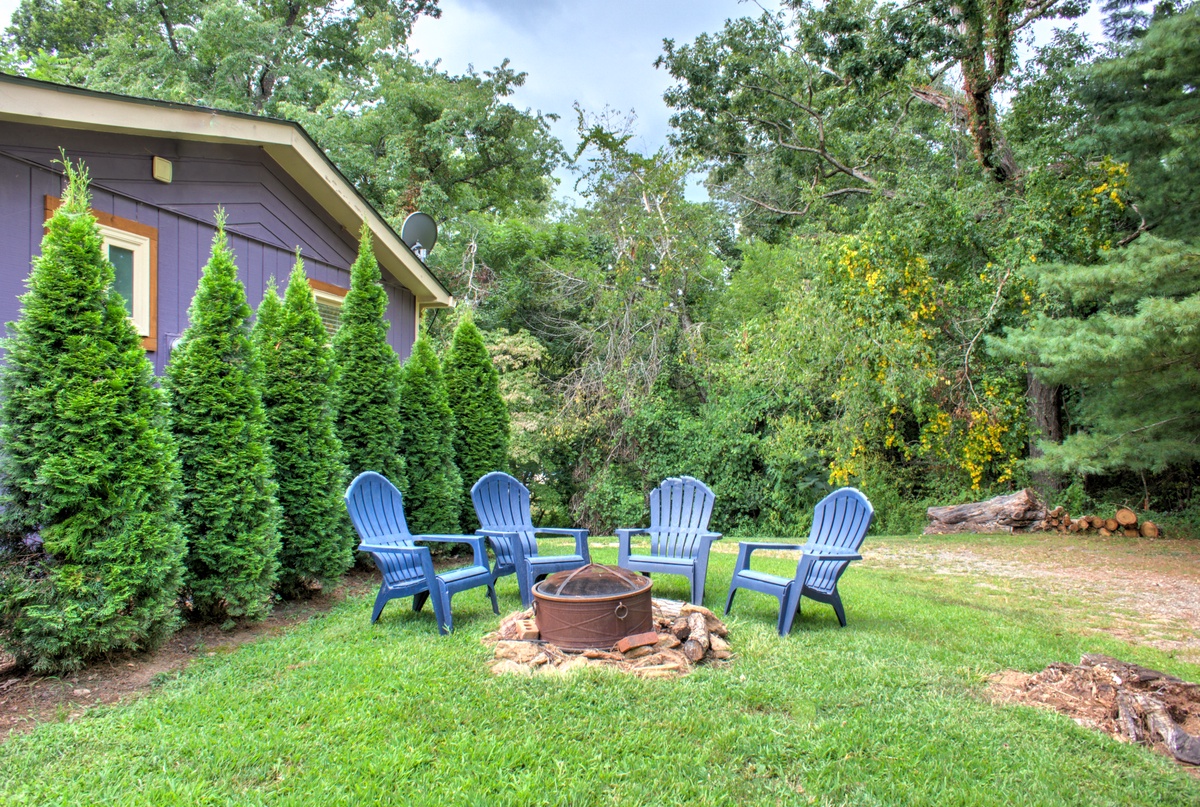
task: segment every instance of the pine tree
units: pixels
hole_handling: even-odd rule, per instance
[[[338,381],[335,392],[338,435],[346,454],[350,478],[364,471],[378,471],[403,490],[407,486],[402,449],[402,423],[399,410],[401,365],[395,352],[387,340],[388,322],[384,319],[387,297],[372,246],[369,227],[363,224],[358,257],[351,269],[351,286],[342,306],[339,327],[333,341],[334,354],[338,369]]]
[[[335,368],[327,334],[317,310],[316,303],[298,256],[281,305],[272,283],[259,309],[254,341],[260,347],[263,364],[263,397],[278,488],[277,497],[282,513],[279,588],[286,597],[302,596],[335,583],[352,563],[349,524],[342,498],[347,482],[343,451],[335,432],[335,415],[332,403]]]
[[[171,356],[164,381],[171,405],[171,426],[178,447],[182,482],[181,517],[188,542],[186,585],[194,615],[202,619],[221,620],[232,618],[260,619],[268,615],[278,572],[278,513],[265,418],[260,389],[262,369],[250,337],[250,310],[224,231],[224,212],[219,210],[212,250],[189,311],[190,324]]]
[[[0,576],[0,635],[7,649],[37,672],[73,670],[103,653],[155,647],[175,629],[185,547],[177,516],[178,474],[163,395],[153,384],[152,369],[119,295],[112,288],[114,270],[103,254],[102,239],[90,210],[86,169],[65,164],[68,183],[63,204],[48,223],[40,257],[34,260],[18,322],[10,323],[0,384],[4,396],[0,409],[0,481],[6,557]]]
[[[1043,289],[1054,298],[1068,300],[1077,315],[1054,318],[1044,315],[992,345],[1002,356],[1030,361],[1046,383],[1074,385],[1078,399],[1071,414],[1075,431],[1060,445],[1046,445],[1046,464],[1066,471],[1094,473],[1124,469],[1155,472],[1200,461],[1200,327],[1200,250],[1182,243],[1143,236],[1130,247],[1110,254],[1109,260],[1094,266],[1046,266],[1038,275]]]
[[[414,534],[453,533],[458,529],[462,481],[454,460],[454,419],[448,403],[445,385],[440,366],[429,339],[422,334],[413,346],[413,352],[403,367],[400,410],[405,432],[404,446],[408,484],[404,499],[408,525]]]
[[[454,448],[457,467],[462,479],[461,526],[466,533],[473,533],[478,526],[470,493],[472,485],[486,473],[506,469],[509,440],[509,415],[499,387],[499,375],[491,360],[479,330],[468,315],[459,323],[454,332],[451,348],[445,363],[445,376],[449,405],[455,420]]]

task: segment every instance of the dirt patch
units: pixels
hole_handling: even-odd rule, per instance
[[[865,563],[875,567],[911,569],[933,576],[946,575],[976,578],[978,588],[1004,594],[1018,584],[1023,594],[1055,603],[1055,607],[1071,611],[1090,627],[1129,642],[1176,653],[1183,660],[1200,663],[1200,541],[1035,535],[1016,543],[976,535],[969,543],[939,541],[935,543],[887,542],[864,544]]]
[[[1018,703],[1052,709],[1073,719],[1080,725],[1103,732],[1122,741],[1151,746],[1158,752],[1190,765],[1200,765],[1200,686],[1160,672],[1098,654],[1084,655],[1079,665],[1056,663],[1033,675],[1010,670],[992,676],[990,692],[995,702]]]
[[[330,593],[307,600],[279,604],[269,619],[225,632],[214,626],[187,624],[158,649],[144,653],[120,655],[93,664],[75,673],[62,676],[31,675],[17,670],[11,658],[0,653],[0,743],[13,733],[28,730],[43,722],[79,718],[88,707],[126,702],[143,694],[184,669],[196,658],[214,655],[266,637],[277,636],[290,627],[327,611],[350,596],[368,592],[379,586],[377,572],[355,569],[343,580],[343,584]]]

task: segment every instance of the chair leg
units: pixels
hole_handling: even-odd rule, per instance
[[[785,636],[790,633],[795,617],[800,613],[801,603],[801,592],[794,584],[789,586],[781,596],[780,615],[778,628],[780,636]]]
[[[731,607],[734,600],[734,596],[737,590],[738,590],[735,582],[731,581],[731,584],[724,612],[726,616],[730,613]]]
[[[499,610],[497,598],[494,587],[494,583],[487,586],[487,591],[495,614],[499,615]]]
[[[385,605],[389,598],[386,584],[384,584],[380,590],[375,601],[370,621],[372,625],[377,621]]]
[[[835,588],[832,597],[831,604],[839,621],[841,627],[846,627],[847,623],[843,606],[839,595]]]
[[[425,604],[429,597],[429,591],[423,591],[414,595],[413,600],[413,612],[420,612]]]
[[[452,628],[452,617],[450,607],[450,596],[446,591],[444,585],[438,580],[436,592],[431,592],[438,633],[445,636]]]

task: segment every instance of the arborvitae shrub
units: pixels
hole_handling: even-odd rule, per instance
[[[428,338],[422,334],[413,346],[413,353],[403,367],[400,408],[405,434],[404,446],[408,484],[404,499],[407,522],[413,533],[456,533],[458,529],[462,483],[454,459],[454,419],[450,409],[440,365]]]
[[[455,420],[454,444],[456,463],[462,480],[461,525],[464,531],[471,533],[479,527],[470,494],[471,487],[485,473],[506,469],[509,440],[509,414],[499,389],[499,375],[485,346],[480,331],[468,316],[460,322],[454,332],[452,345],[445,364],[445,378],[449,405]]]
[[[177,519],[178,471],[168,428],[164,395],[154,386],[151,366],[121,298],[112,288],[114,271],[103,252],[102,239],[89,208],[88,178],[83,168],[67,166],[68,186],[61,206],[48,223],[39,258],[34,260],[18,322],[9,324],[0,383],[0,479],[5,558],[0,566],[0,639],[14,656],[37,672],[74,670],[102,653],[155,647],[175,629],[185,546]]]
[[[332,352],[301,262],[298,258],[281,305],[272,283],[260,307],[254,333],[263,364],[263,394],[277,485],[277,499],[282,511],[279,589],[287,597],[300,597],[336,583],[352,563],[349,523],[342,498],[347,482],[343,451],[335,432],[332,400],[335,369]]]
[[[372,246],[370,230],[363,224],[358,257],[351,270],[351,286],[342,306],[339,327],[332,343],[338,372],[335,396],[338,435],[345,451],[350,479],[365,471],[380,472],[402,490],[406,488],[405,467],[402,452],[402,423],[399,410],[401,365],[395,352],[387,340],[388,323],[385,319],[387,296]]]
[[[178,449],[182,478],[181,517],[188,543],[185,584],[194,617],[207,620],[260,619],[268,615],[278,572],[278,515],[265,418],[260,389],[262,369],[250,337],[250,309],[226,238],[223,213],[218,213],[218,230],[189,313],[190,324],[171,355],[164,381],[171,407],[171,425]]]

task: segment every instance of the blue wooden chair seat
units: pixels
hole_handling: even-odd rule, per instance
[[[435,617],[439,634],[445,634],[452,630],[451,598],[455,593],[486,585],[494,613],[499,613],[494,587],[494,578],[488,564],[484,539],[477,536],[447,535],[413,535],[409,532],[404,514],[401,494],[389,480],[376,472],[364,472],[352,481],[345,494],[346,505],[352,521],[362,540],[359,551],[370,553],[383,578],[372,612],[371,623],[377,621],[386,603],[392,599],[413,596],[413,611],[420,612],[432,593]],[[472,565],[435,574],[430,548],[416,545],[423,542],[446,542],[465,543],[473,548]]]
[[[859,550],[873,518],[873,508],[865,496],[854,488],[843,488],[827,496],[817,505],[808,542],[803,545],[762,542],[739,542],[739,551],[724,613],[729,614],[737,589],[747,589],[775,596],[781,601],[777,628],[781,637],[790,632],[795,617],[800,611],[801,596],[832,605],[841,626],[846,626],[845,612],[837,589],[837,582],[851,561],[862,560]],[[751,555],[758,549],[778,551],[800,551],[795,575],[789,578],[750,569]]]
[[[645,574],[659,573],[678,574],[688,577],[690,584],[690,601],[696,605],[702,605],[710,547],[713,542],[721,538],[721,534],[709,532],[708,526],[716,496],[704,483],[691,477],[666,478],[649,494],[650,526],[646,528],[619,528],[615,531],[619,542],[618,566]],[[649,535],[649,554],[632,554],[632,535]]]
[[[579,568],[591,563],[588,545],[588,531],[580,529],[535,527],[532,523],[529,490],[515,478],[503,472],[491,472],[480,478],[472,488],[472,499],[481,528],[476,534],[486,538],[496,556],[492,572],[494,577],[516,574],[522,605],[527,608],[533,603],[532,587],[538,580],[552,573]],[[575,553],[562,555],[540,555],[537,539],[538,534],[571,536],[575,542]]]

